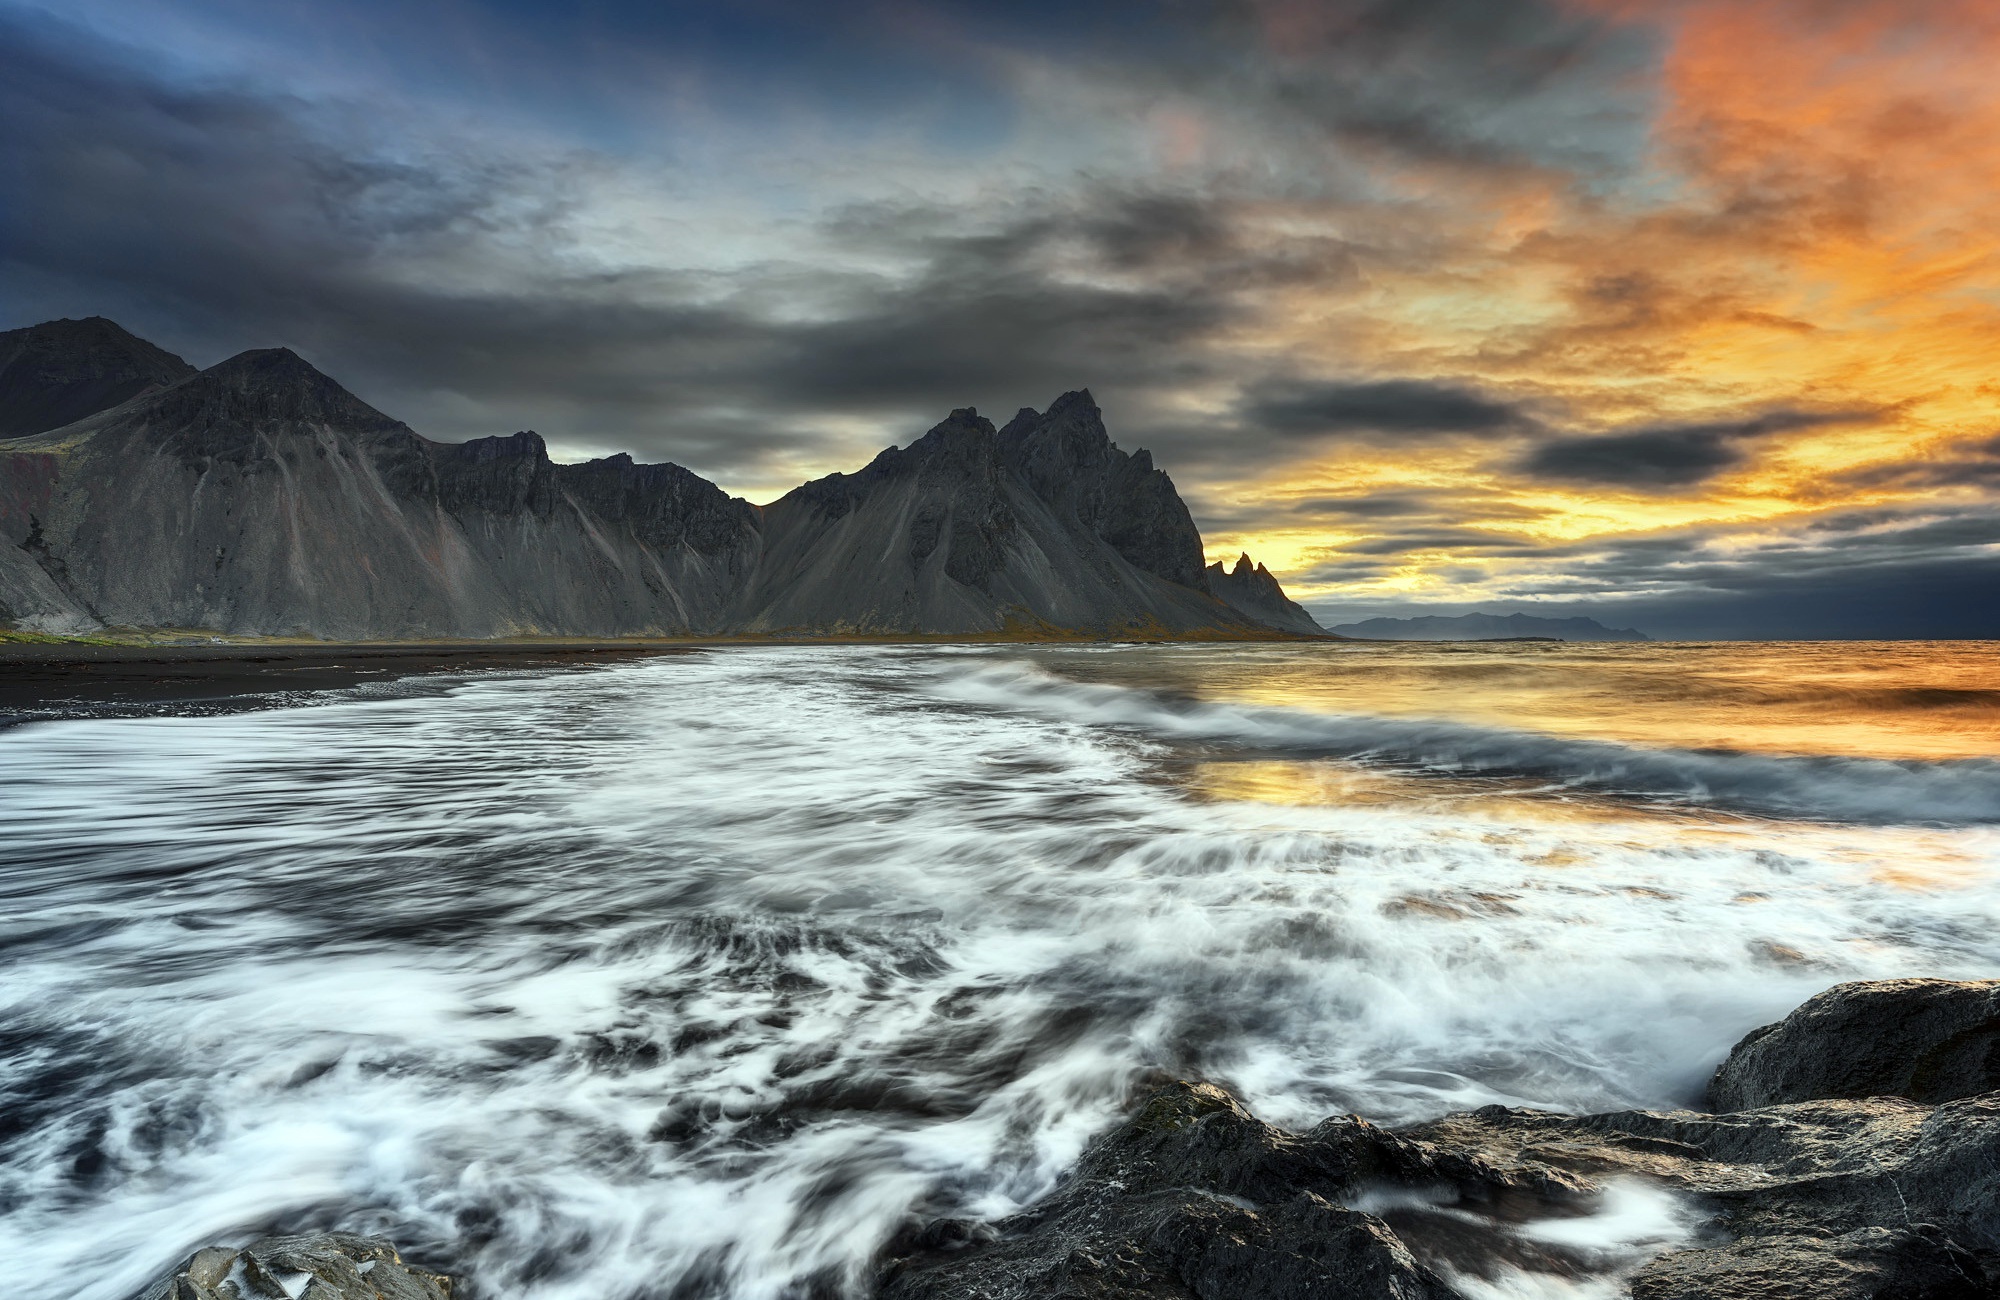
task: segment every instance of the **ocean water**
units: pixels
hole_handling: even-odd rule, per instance
[[[1145,1084],[1169,1073],[1224,1082],[1268,1120],[1298,1127],[1343,1110],[1394,1123],[1493,1102],[1581,1110],[1690,1104],[1733,1040],[1835,982],[1875,976],[2000,974],[2000,648],[1993,645],[1360,645],[732,648],[574,671],[411,681],[241,713],[38,721],[0,731],[0,1252],[25,1296],[124,1300],[194,1247],[283,1227],[386,1231],[412,1259],[464,1274],[481,1297],[771,1297],[859,1295],[878,1247],[911,1215],[1001,1216],[1036,1199]],[[1685,1207],[1637,1185],[1616,1190],[1594,1219],[1523,1227],[1603,1264],[1600,1276],[1465,1279],[1469,1295],[1615,1295],[1619,1270],[1686,1234]]]

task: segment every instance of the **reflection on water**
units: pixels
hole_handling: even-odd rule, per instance
[[[1618,643],[1443,643],[1178,647],[1156,651],[1054,650],[1039,659],[1080,679],[1186,692],[1199,698],[1347,713],[1436,718],[1660,747],[1898,758],[1991,757],[2000,753],[2000,642],[1740,643],[1647,644]]]
[[[1035,1198],[1155,1071],[1213,1077],[1287,1125],[1350,1109],[1393,1122],[1491,1102],[1585,1108],[1688,1102],[1732,1040],[1840,979],[1897,974],[1992,975],[2000,950],[2000,770],[1961,707],[1944,758],[1916,760],[1883,704],[1819,747],[1699,754],[1652,742],[1674,710],[1644,698],[1613,717],[1611,680],[1666,680],[1693,652],[1661,647],[1277,647],[736,650],[534,677],[484,678],[257,714],[36,723],[0,734],[0,1253],[21,1277],[63,1278],[67,1296],[120,1300],[192,1246],[264,1229],[338,1225],[391,1232],[421,1259],[468,1273],[488,1295],[780,1297],[859,1288],[874,1250],[908,1214],[1001,1215]],[[1810,713],[1771,661],[1758,698],[1686,707],[1688,737],[1737,715]],[[1893,695],[1876,648],[1796,648],[1815,691],[1845,672]],[[1923,689],[1976,676],[1986,649],[1942,647],[1908,674]],[[1453,674],[1467,661],[1501,684],[1476,694]],[[1694,694],[1750,673],[1716,661]]]

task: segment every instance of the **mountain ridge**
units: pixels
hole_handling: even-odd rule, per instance
[[[1044,414],[1025,407],[1004,430],[965,407],[904,447],[888,447],[860,470],[812,481],[759,509],[676,464],[642,464],[623,453],[577,464],[554,463],[534,431],[448,443],[432,441],[363,401],[287,348],[251,349],[167,383],[140,374],[119,381],[139,391],[65,424],[0,441],[0,623],[54,633],[104,627],[169,627],[353,641],[403,637],[638,636],[797,633],[1273,636],[1285,631],[1219,597],[1202,565],[1201,537],[1171,481],[1143,451],[1127,454],[1111,441],[1087,389],[1062,395]],[[48,367],[56,397],[77,405],[81,364]]]

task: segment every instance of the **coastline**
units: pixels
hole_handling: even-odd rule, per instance
[[[1033,644],[1225,641],[1309,641],[1322,639],[1275,631],[1259,637],[1135,635],[1127,637],[1069,636],[1007,632],[980,634],[794,634],[598,639],[546,637],[480,641],[424,640],[335,643],[300,639],[192,639],[192,634],[172,634],[158,640],[0,636],[0,725],[64,717],[114,715],[126,709],[150,711],[163,704],[246,705],[261,698],[345,689],[373,682],[473,671],[513,671],[586,666],[652,656],[737,647],[801,647],[839,645]]]

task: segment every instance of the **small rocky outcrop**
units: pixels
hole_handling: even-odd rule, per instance
[[[2000,1090],[2000,981],[1955,982],[1930,978],[1845,983],[1813,998],[1778,1023],[1755,1030],[1738,1043],[1714,1076],[1707,1100],[1716,1111],[1730,1111],[1818,1099],[1893,1096],[1934,1104]]]
[[[1632,1300],[1839,1300],[1868,1297],[1884,1300],[1983,1300],[1992,1294],[1979,1279],[1978,1264],[1939,1231],[1927,1225],[1895,1228],[1873,1227],[1834,1236],[1811,1235],[1751,1237],[1722,1248],[1674,1252],[1647,1267],[1633,1280]]]
[[[145,1293],[144,1300],[452,1300],[453,1278],[405,1264],[392,1244],[385,1239],[341,1233],[314,1233],[298,1235],[266,1237],[240,1250],[212,1246],[198,1251]]]
[[[1492,1261],[1508,1258],[1512,1246],[1499,1226],[1506,1218],[1580,1211],[1593,1189],[1590,1181],[1551,1167],[1519,1163],[1505,1168],[1474,1154],[1406,1138],[1353,1117],[1337,1117],[1299,1135],[1257,1121],[1229,1094],[1215,1085],[1182,1081],[1155,1090],[1124,1125],[1093,1145],[1061,1187],[1029,1212],[987,1227],[946,1221],[919,1226],[891,1249],[880,1294],[884,1300],[1023,1300],[1057,1297],[1096,1300],[1307,1300],[1448,1300],[1456,1294],[1418,1252],[1437,1262],[1465,1255],[1467,1235],[1481,1238],[1473,1254]],[[1382,1189],[1401,1189],[1454,1215],[1401,1232],[1386,1218],[1350,1204]]]
[[[1091,1146],[1071,1175],[1040,1205],[998,1224],[917,1223],[886,1252],[880,1293],[884,1300],[1188,1300],[1325,1300],[1330,1297],[1442,1300],[1479,1281],[1524,1293],[1587,1281],[1618,1284],[1638,1300],[1988,1300],[2000,1298],[2000,1091],[1994,1091],[1990,1049],[1996,983],[1909,980],[1840,986],[1744,1041],[1717,1076],[1724,1113],[1633,1111],[1584,1116],[1494,1106],[1395,1131],[1339,1116],[1301,1134],[1265,1126],[1215,1085],[1175,1082],[1149,1095],[1126,1123]],[[1617,1253],[1528,1227],[1591,1215],[1630,1181],[1676,1193],[1686,1230]]]
[[[1253,565],[1248,553],[1241,553],[1233,570],[1226,569],[1220,561],[1205,569],[1205,582],[1210,593],[1242,614],[1270,626],[1307,635],[1323,635],[1323,630],[1306,610],[1288,598],[1277,580],[1262,563]]]
[[[1446,1117],[1409,1133],[1500,1164],[1561,1169],[1595,1180],[1637,1177],[1687,1194],[1712,1242],[1659,1255],[1631,1278],[1634,1300],[1693,1300],[1697,1297],[1796,1297],[1814,1300],[1970,1300],[2000,1293],[2000,1094],[1929,1107],[1900,1098],[1815,1101],[1726,1114],[1634,1111],[1579,1117],[1497,1107]]]

